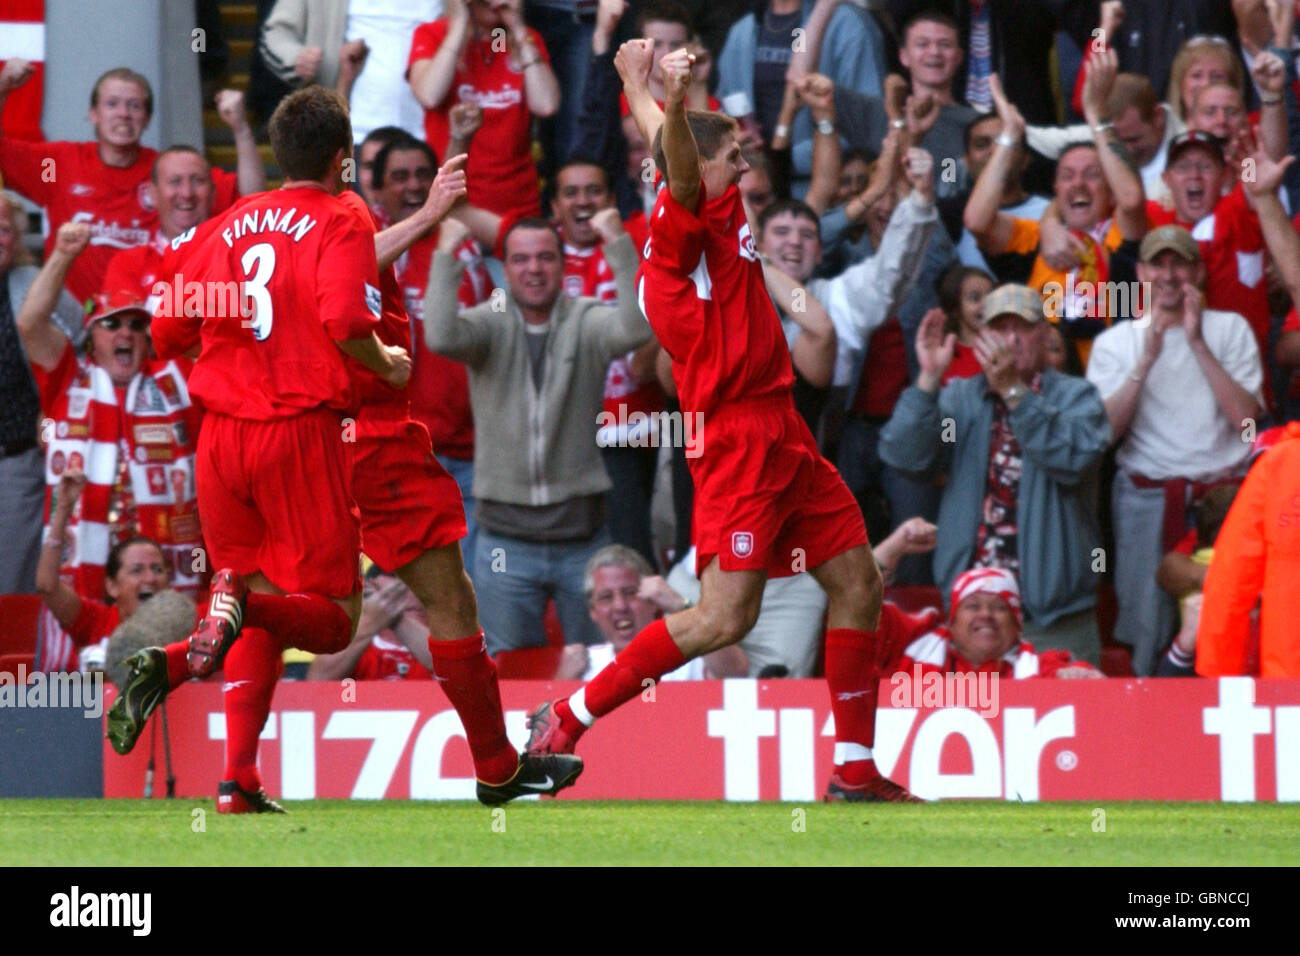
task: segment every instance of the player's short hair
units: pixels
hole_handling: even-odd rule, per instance
[[[137,85],[144,92],[144,104],[147,117],[151,118],[154,103],[152,87],[147,79],[141,74],[126,67],[118,67],[109,70],[99,76],[92,88],[90,96],[90,105],[92,109],[97,107],[100,89],[103,83],[111,79],[123,80]]]
[[[719,151],[738,127],[734,119],[724,114],[708,111],[686,110],[688,125],[695,140],[700,158],[706,160],[714,158]],[[666,156],[663,147],[663,126],[656,133],[652,147],[652,153],[656,167],[666,185],[669,181]]]
[[[269,121],[269,136],[274,158],[287,179],[317,181],[326,174],[335,155],[340,151],[349,156],[353,145],[350,120],[347,105],[339,94],[319,85],[312,85],[290,94],[277,106]]]
[[[608,172],[599,160],[586,153],[575,152],[570,154],[556,172],[557,183],[559,175],[574,166],[594,167],[600,171],[607,191],[612,187],[610,177]]]
[[[681,5],[673,0],[647,0],[640,8],[635,24],[638,36],[643,36],[645,25],[650,22],[658,22],[677,23],[683,25],[686,29],[689,37],[694,31],[689,12]]]
[[[109,552],[105,565],[105,575],[107,579],[115,579],[122,567],[124,555],[127,549],[137,544],[147,544],[157,549],[163,560],[162,562],[170,577],[170,570],[166,555],[161,545],[155,540],[146,536],[136,535],[119,541]]]
[[[1153,85],[1147,76],[1135,73],[1119,73],[1116,78],[1111,92],[1105,105],[1105,114],[1107,118],[1113,120],[1131,108],[1136,108],[1141,119],[1146,122],[1153,121],[1159,102]]]
[[[392,139],[385,143],[374,156],[371,169],[372,188],[378,190],[383,186],[388,164],[393,153],[401,151],[418,151],[423,153],[435,170],[439,167],[435,151],[425,142],[403,131],[402,137]]]
[[[768,223],[778,215],[787,214],[810,220],[818,230],[818,237],[820,241],[820,219],[816,212],[805,202],[792,198],[776,199],[763,209],[757,220],[759,238],[764,235]]]
[[[655,571],[643,555],[628,546],[620,544],[610,544],[598,550],[589,560],[586,566],[584,576],[584,595],[589,604],[594,594],[594,573],[602,567],[630,567],[642,578],[654,575]]]
[[[915,25],[928,22],[939,24],[950,29],[960,37],[960,28],[953,18],[942,12],[931,8],[921,10],[907,19],[898,33],[900,45],[906,45],[908,34]]]
[[[178,154],[191,154],[201,159],[210,171],[210,167],[205,156],[196,148],[187,144],[172,144],[158,154],[151,168],[151,181],[157,186],[160,165],[167,156]]]
[[[529,217],[517,220],[509,226],[501,240],[501,247],[503,259],[507,256],[509,238],[515,231],[523,229],[549,232],[554,237],[558,248],[563,251],[563,241],[556,227],[549,220],[538,217]]]

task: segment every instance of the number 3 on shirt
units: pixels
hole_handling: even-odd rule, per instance
[[[267,287],[275,267],[275,249],[268,243],[258,243],[247,249],[241,259],[241,265],[247,277],[243,285],[244,295],[252,298],[252,314],[244,322],[245,327],[251,328],[257,341],[264,341],[271,332],[273,321],[273,307]]]

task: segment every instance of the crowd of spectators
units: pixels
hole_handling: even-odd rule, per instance
[[[592,673],[648,621],[696,597],[688,456],[708,453],[708,426],[679,405],[672,367],[639,310],[637,275],[656,187],[653,161],[621,90],[630,77],[661,99],[658,59],[684,46],[695,55],[691,108],[728,113],[743,131],[747,236],[787,335],[797,408],[858,499],[889,583],[929,589],[942,606],[921,617],[888,608],[882,624],[901,661],[1020,675],[1096,676],[1113,594],[1113,639],[1128,648],[1136,675],[1243,673],[1252,628],[1263,674],[1300,676],[1293,619],[1299,534],[1300,346],[1300,89],[1294,0],[768,0],[750,5],[646,0],[279,0],[262,7],[253,90],[216,92],[213,106],[234,137],[237,171],[210,167],[199,144],[143,147],[156,93],[140,73],[111,63],[89,92],[92,143],[0,140],[3,186],[45,211],[44,261],[26,255],[18,198],[0,201],[0,594],[38,591],[48,604],[36,657],[47,669],[71,668],[160,587],[202,593],[207,575],[194,490],[194,447],[203,412],[189,401],[186,359],[156,360],[147,333],[164,248],[175,237],[268,185],[255,136],[280,91],[319,82],[350,100],[358,190],[383,228],[419,237],[394,263],[412,332],[411,410],[462,491],[470,533],[463,543],[490,652],[538,647],[563,634],[562,678]],[[736,648],[695,661],[689,676],[810,676],[815,670],[826,596],[809,574],[769,582],[755,630]],[[308,676],[428,677],[420,603],[383,567],[368,575],[362,625],[351,648],[312,663]],[[436,228],[425,204],[438,166],[464,153],[468,199]],[[13,58],[0,69],[0,104],[31,77],[31,65]]]

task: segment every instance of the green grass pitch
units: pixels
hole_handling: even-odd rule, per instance
[[[1022,804],[995,802],[951,802],[916,806],[630,802],[523,802],[493,810],[469,803],[322,801],[286,803],[289,815],[219,816],[210,800],[0,800],[0,865],[562,865],[1123,865],[1293,865],[1300,836],[1300,804],[1116,803]]]

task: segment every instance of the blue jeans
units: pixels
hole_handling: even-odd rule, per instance
[[[571,11],[531,4],[527,8],[527,23],[540,33],[545,44],[561,93],[561,105],[556,115],[542,122],[538,138],[543,146],[544,158],[541,170],[544,180],[553,181],[555,172],[567,159],[574,140],[594,28],[594,19],[577,20]]]
[[[467,526],[467,533],[460,543],[463,561],[467,572],[475,586],[475,550],[478,530],[473,518],[474,500],[472,487],[473,477],[473,460],[463,460],[435,454],[436,459],[458,484],[463,501]]]
[[[480,620],[485,632],[488,653],[547,645],[543,622],[547,600],[554,599],[566,643],[598,644],[606,641],[590,618],[583,586],[587,561],[598,550],[611,542],[606,527],[586,541],[558,543],[535,543],[498,535],[480,528],[476,548],[474,581],[477,591]]]
[[[850,417],[845,422],[840,442],[838,467],[846,484],[862,505],[873,545],[911,517],[920,516],[931,522],[937,521],[941,490],[929,482],[917,479],[882,462],[878,454],[879,437],[882,425],[873,421]],[[900,560],[893,579],[895,584],[924,585],[933,584],[931,555],[907,555]]]

